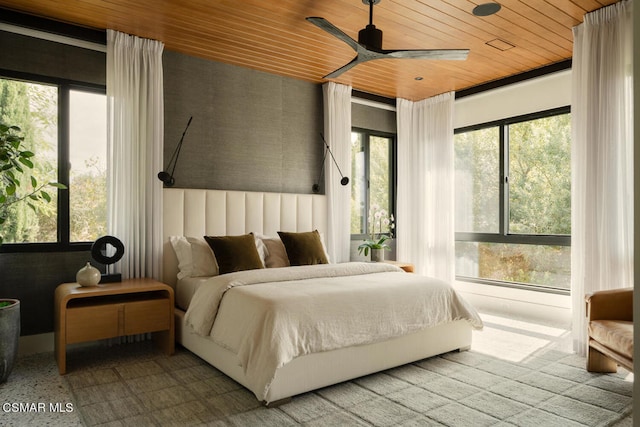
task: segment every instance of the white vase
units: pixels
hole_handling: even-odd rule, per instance
[[[385,249],[384,248],[380,249],[376,249],[372,248],[371,251],[371,261],[374,262],[380,262],[384,261],[384,253]]]
[[[101,274],[99,270],[91,265],[88,261],[85,266],[78,271],[76,275],[76,282],[82,286],[95,286],[99,283],[101,278]]]

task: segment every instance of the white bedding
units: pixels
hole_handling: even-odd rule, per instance
[[[451,286],[441,281],[405,272],[394,266],[382,263],[347,263],[244,271],[212,277],[201,284],[194,294],[186,314],[186,324],[199,335],[210,336],[212,340],[237,355],[239,364],[254,384],[253,390],[263,390],[263,394],[256,397],[263,400],[278,368],[299,356],[350,346],[372,343],[460,319],[466,319],[475,328],[482,328],[482,322],[474,309],[458,296]]]

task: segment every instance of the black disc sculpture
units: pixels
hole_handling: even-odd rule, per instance
[[[121,273],[109,273],[109,266],[119,261],[124,254],[124,245],[120,240],[112,236],[104,236],[97,239],[93,244],[91,248],[91,255],[94,260],[99,263],[105,265],[106,269],[106,273],[101,276],[100,283],[111,283],[121,281]]]

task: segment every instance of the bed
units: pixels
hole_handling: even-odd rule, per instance
[[[300,236],[320,241],[327,228],[326,197],[320,195],[189,189],[164,189],[164,221],[163,280],[176,289],[176,340],[183,346],[253,392],[257,399],[268,405],[281,403],[298,394],[450,351],[470,349],[472,329],[483,327],[479,316],[448,284],[402,271],[396,266],[380,263],[352,263],[309,265],[286,267],[274,255],[274,244],[285,245],[292,254],[290,237],[295,244]],[[252,236],[262,264],[273,268],[216,274],[195,251],[206,258],[202,236],[241,236],[247,242],[247,235]],[[182,253],[193,249],[192,264],[186,265]],[[435,301],[443,308],[426,308]],[[223,256],[218,261],[221,270],[226,262]],[[350,332],[353,326],[359,333]],[[364,302],[366,309],[358,308]]]

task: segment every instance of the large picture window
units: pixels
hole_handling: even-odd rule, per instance
[[[549,290],[568,291],[570,287],[570,244],[571,224],[570,113],[568,107],[458,130],[455,135],[456,202],[456,273],[459,278],[495,283],[541,287]]]
[[[389,215],[393,214],[395,206],[394,200],[395,190],[395,135],[362,129],[352,129],[352,145],[351,192],[352,196],[351,205],[351,236],[356,239],[362,239],[371,232],[371,220],[368,216],[373,206],[377,212],[384,211]],[[383,233],[390,230],[382,230]],[[376,229],[376,234],[380,231]]]
[[[89,242],[106,233],[106,101],[105,88],[65,81],[31,76],[7,76],[5,71],[5,77],[0,77],[0,121],[6,124],[20,126],[24,139],[24,148],[35,153],[35,168],[29,172],[40,182],[59,182],[67,186],[68,190],[57,190],[53,188],[46,190],[52,197],[51,203],[40,205],[38,210],[31,209],[27,203],[16,203],[11,206],[8,217],[2,229],[4,244],[0,247],[3,252],[18,250],[40,250],[46,248],[60,248],[83,242]]]

